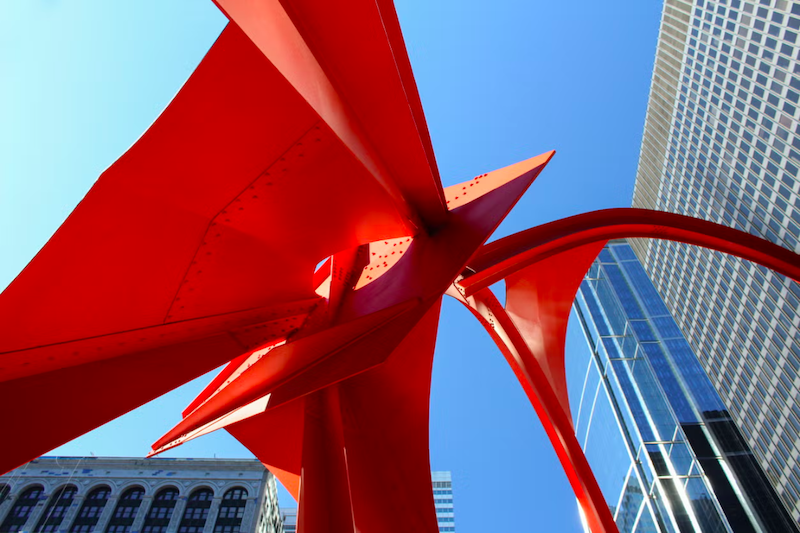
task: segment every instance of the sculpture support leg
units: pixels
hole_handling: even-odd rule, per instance
[[[300,495],[298,514],[298,532],[303,533],[355,533],[347,471],[347,463],[339,401],[339,392],[336,386],[309,395],[306,400],[306,405],[303,446],[303,462],[301,474]]]
[[[453,295],[468,307],[479,320],[498,346],[509,363],[537,413],[563,467],[593,533],[617,533],[618,530],[608,506],[575,434],[571,419],[560,403],[557,396],[543,370],[501,305],[487,288],[467,299],[451,290],[449,294]]]
[[[431,372],[441,301],[434,304],[427,314],[395,350],[385,363],[339,384],[339,393],[344,440],[347,452],[348,475],[355,527],[357,531],[388,533],[438,533],[432,489],[429,456],[429,413]]]

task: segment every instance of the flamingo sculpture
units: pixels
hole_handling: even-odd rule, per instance
[[[26,268],[0,296],[0,418],[5,435],[0,471],[7,471],[227,362],[225,368],[183,412],[183,420],[152,447],[155,454],[222,427],[251,450],[299,501],[299,532],[437,532],[428,455],[428,412],[432,362],[441,300],[446,293],[468,306],[499,346],[541,419],[593,532],[615,532],[614,520],[575,436],[565,387],[564,340],[571,302],[587,269],[608,238],[649,237],[682,241],[734,254],[800,280],[800,256],[760,238],[709,222],[669,213],[634,209],[610,209],[559,220],[486,244],[488,238],[555,153],[551,152],[442,189],[416,85],[391,0],[216,0],[231,21],[174,100],[136,144],[105,171],[80,204]],[[488,287],[505,279],[507,300],[503,307]],[[51,406],[69,396],[70,417]]]

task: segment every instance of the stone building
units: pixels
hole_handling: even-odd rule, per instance
[[[155,459],[96,457],[42,457],[0,477],[0,532],[65,533],[282,533],[275,479],[256,459]]]

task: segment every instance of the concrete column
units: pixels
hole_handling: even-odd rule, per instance
[[[177,532],[179,525],[185,511],[187,499],[182,497],[177,500],[175,507],[173,509],[169,524],[167,527],[167,533],[173,533]]]
[[[13,502],[16,501],[17,494],[12,490],[8,495],[4,501],[0,505],[0,525],[5,520],[6,516],[10,510],[13,506]]]
[[[119,495],[109,497],[94,528],[94,532],[100,532],[105,531],[119,500]]]
[[[258,494],[254,497],[248,497],[245,501],[246,503],[240,530],[243,531],[255,531],[255,526],[254,521],[256,520],[255,511],[258,507],[257,502]],[[249,488],[249,492],[253,492],[252,488]]]
[[[222,499],[221,497],[214,497],[210,508],[209,513],[202,533],[212,533],[219,513],[220,506]]]
[[[47,502],[53,494],[47,494],[42,496],[41,496],[21,530],[25,532],[32,532],[39,520],[42,516]]]
[[[61,523],[58,528],[58,531],[68,531],[77,515],[78,511],[82,505],[86,495],[80,495],[76,494],[67,510]]]
[[[137,533],[142,530],[143,526],[146,516],[150,509],[152,503],[153,497],[148,495],[143,497],[139,508],[138,508],[136,516],[131,528],[131,533]]]

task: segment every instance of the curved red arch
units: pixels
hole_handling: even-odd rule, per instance
[[[564,364],[564,347],[568,317],[578,287],[588,267],[608,240],[623,237],[656,237],[694,244],[732,254],[761,264],[796,280],[800,280],[800,255],[755,236],[711,222],[671,213],[629,208],[596,211],[560,220],[518,233],[484,246],[475,253],[468,264],[472,273],[458,281],[449,293],[469,308],[499,346],[540,418],[593,530],[617,531],[592,471],[575,437],[569,405]],[[501,307],[488,287],[504,278],[506,282],[506,305]]]
[[[583,245],[617,238],[634,237],[667,239],[705,247],[734,255],[762,265],[800,282],[800,255],[754,235],[709,221],[668,212],[631,208],[617,208],[590,212],[559,220],[523,231],[487,244],[474,255],[468,266],[476,272],[464,278],[460,283],[468,296],[497,282],[514,272],[549,257]]]
[[[447,292],[472,312],[498,347],[518,380],[537,414],[570,483],[591,530],[596,532],[613,533],[618,531],[613,516],[575,433],[566,395],[566,383],[563,375],[559,381],[565,382],[561,388],[552,377],[552,369],[559,365],[563,370],[563,335],[557,333],[550,338],[556,342],[543,345],[532,343],[519,323],[497,299],[491,289],[484,289],[469,298],[454,290]],[[581,250],[590,261],[597,254]],[[556,321],[567,322],[560,315]],[[529,301],[525,302],[536,307],[536,302]],[[566,276],[571,282],[574,276]],[[580,270],[580,265],[573,272]]]

